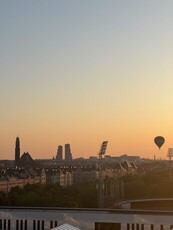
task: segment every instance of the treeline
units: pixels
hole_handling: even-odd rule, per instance
[[[97,207],[97,193],[96,186],[93,184],[80,185],[76,186],[72,186],[64,188],[57,184],[45,184],[47,185],[35,184],[32,185],[26,184],[23,189],[17,186],[11,189],[11,191],[7,194],[1,191],[0,194],[0,206],[16,206],[39,207],[79,207],[86,208],[91,207],[89,208]]]
[[[125,177],[124,178],[124,197],[126,200],[131,199],[155,198],[172,198],[173,196],[173,178],[171,178],[169,170],[162,170],[164,171],[150,172],[144,175],[129,175]]]

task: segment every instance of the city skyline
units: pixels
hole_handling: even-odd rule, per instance
[[[56,162],[67,161],[71,161],[74,159],[82,158],[85,159],[92,157],[91,158],[95,157],[99,159],[103,147],[103,143],[109,143],[107,142],[109,141],[103,141],[101,145],[100,150],[96,155],[88,154],[87,156],[79,155],[77,157],[73,157],[73,155],[71,151],[71,147],[69,143],[63,145],[65,146],[59,145],[58,146],[55,152],[48,158],[37,158],[40,159],[55,159],[58,161]],[[19,136],[17,136],[15,140],[14,149],[14,159],[7,159],[9,158],[0,159],[1,160],[13,160],[15,161],[15,165],[19,165],[20,164],[20,160],[23,155],[27,153],[28,154],[31,155],[29,151],[27,152],[23,149],[25,149],[24,147],[21,152],[21,148],[21,141]],[[106,148],[104,150],[103,158],[106,157],[125,157],[125,156],[145,158],[144,156],[136,155],[128,155],[128,153],[120,153],[117,155],[108,154],[106,153],[107,145],[108,144],[106,144]],[[152,156],[152,158],[150,158],[146,157],[149,159],[158,160],[162,159],[169,158],[169,154],[168,153],[173,148],[168,148],[168,150],[166,157],[162,158],[160,158],[156,155]],[[157,146],[157,147],[159,146],[155,143]],[[160,147],[159,148],[160,150]]]
[[[173,95],[172,90],[173,80],[172,76],[173,48],[172,42],[173,38],[172,26],[173,22],[173,2],[168,0],[164,1],[139,1],[135,0],[127,1],[106,1],[102,0],[96,1],[37,1],[33,0],[29,1],[15,0],[0,2],[0,13],[1,17],[0,24],[1,33],[0,42],[0,105],[1,109],[0,118],[1,122],[0,129],[0,159],[14,159],[14,141],[18,135],[22,141],[21,152],[28,151],[34,159],[43,158],[50,158],[56,155],[57,146],[61,143],[70,143],[74,158],[80,157],[97,156],[102,141],[109,140],[107,154],[114,156],[125,154],[153,158],[154,154],[158,158],[166,158],[168,148],[173,147],[172,118],[172,105]],[[156,136],[164,136],[165,142],[160,151],[154,143]]]

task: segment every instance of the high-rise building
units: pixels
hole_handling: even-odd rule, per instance
[[[72,155],[70,147],[70,144],[65,144],[65,160],[67,161],[71,161],[72,159]]]
[[[19,166],[20,162],[20,142],[19,137],[16,138],[15,149],[15,166]]]
[[[58,161],[62,161],[63,157],[63,147],[60,145],[59,144],[57,151],[56,160]]]

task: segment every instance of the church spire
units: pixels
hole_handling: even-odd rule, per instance
[[[16,138],[15,149],[15,166],[19,166],[20,156],[20,142],[19,137]]]

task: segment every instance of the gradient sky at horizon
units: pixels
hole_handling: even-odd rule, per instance
[[[173,22],[173,1],[149,0],[89,0],[85,1],[75,0],[60,1],[32,0],[28,1],[18,0],[0,1],[0,104],[1,110],[0,117],[1,121],[0,130],[0,159],[14,159],[14,149],[16,136],[20,137],[22,153],[28,151],[33,158],[51,158],[56,155],[58,145],[70,143],[74,158],[79,157],[87,157],[91,155],[97,156],[102,140],[109,140],[107,154],[114,156],[125,154],[151,158],[155,155],[159,158],[166,158],[168,147],[173,147],[173,122],[172,118],[173,110],[173,32],[172,28]],[[153,138],[158,135],[162,135],[167,139],[161,151],[154,145]]]

